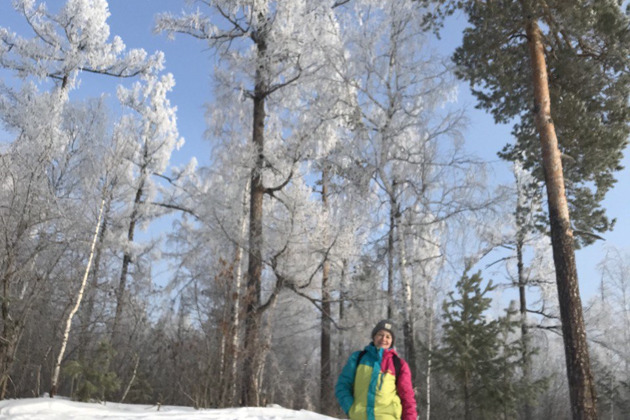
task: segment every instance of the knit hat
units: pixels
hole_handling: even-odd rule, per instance
[[[392,338],[391,348],[392,346],[393,348],[395,342],[394,325],[390,320],[384,319],[386,320],[383,320],[379,321],[373,329],[371,335],[372,340],[376,334],[380,331],[384,330],[391,334]]]

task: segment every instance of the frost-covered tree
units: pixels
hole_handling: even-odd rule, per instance
[[[7,131],[15,134],[15,138],[2,153],[3,203],[9,203],[3,210],[3,239],[2,262],[3,300],[2,319],[3,339],[0,344],[0,397],[4,397],[11,369],[22,332],[28,321],[33,302],[68,251],[67,245],[85,241],[82,234],[64,216],[77,191],[69,173],[72,168],[74,146],[72,132],[63,128],[64,120],[69,114],[66,110],[71,91],[77,87],[81,71],[121,77],[129,77],[161,67],[162,54],[150,57],[142,50],[126,51],[121,39],[115,36],[111,41],[106,20],[109,14],[106,0],[69,0],[55,13],[50,13],[43,3],[32,1],[15,1],[14,6],[24,17],[32,32],[27,38],[12,32],[7,28],[0,28],[0,65],[11,78],[0,82],[0,116]]]
[[[538,380],[534,376],[533,356],[536,351],[534,341],[541,331],[556,331],[559,326],[559,318],[554,296],[557,292],[553,281],[554,271],[549,238],[538,230],[540,199],[534,187],[535,183],[530,172],[524,169],[522,163],[516,162],[512,168],[515,180],[515,186],[500,186],[501,195],[507,196],[496,209],[494,214],[477,227],[478,236],[484,244],[481,253],[485,259],[490,255],[498,258],[488,265],[499,269],[506,278],[507,284],[501,286],[516,289],[518,298],[518,309],[520,326],[522,385]],[[520,394],[523,419],[534,418],[533,394]]]
[[[515,197],[506,204],[511,207],[499,212],[497,220],[493,220],[489,226],[483,228],[481,235],[491,247],[509,249],[508,254],[502,253],[502,258],[493,264],[504,263],[509,286],[516,288],[518,292],[518,308],[521,338],[522,378],[523,384],[531,383],[533,368],[532,364],[534,328],[538,327],[538,317],[548,320],[557,321],[557,312],[553,311],[554,305],[549,306],[546,292],[553,284],[549,277],[554,274],[551,258],[551,247],[547,237],[538,230],[537,226],[539,222],[540,200],[535,188],[535,182],[530,172],[524,169],[521,162],[516,162],[512,167],[515,180],[514,191],[510,190],[510,196]],[[523,419],[531,419],[533,414],[532,395],[521,395]],[[532,296],[539,299],[536,303],[527,302]],[[531,318],[531,313],[535,313],[535,318]],[[511,213],[507,218],[505,212]],[[550,324],[555,328],[557,324]]]
[[[149,57],[143,49],[135,49],[127,52],[122,39],[116,35],[110,40],[110,30],[106,21],[109,16],[108,4],[106,0],[68,0],[57,13],[52,13],[47,10],[45,3],[34,0],[15,0],[13,4],[15,9],[23,15],[35,35],[27,39],[3,27],[0,31],[0,66],[13,72],[15,76],[22,80],[31,80],[35,82],[49,82],[47,86],[57,93],[61,101],[66,100],[65,95],[77,86],[79,74],[85,72],[121,77],[131,77],[151,71],[162,66],[163,57],[161,52]]]
[[[142,251],[136,248],[134,237],[137,226],[146,223],[160,215],[159,207],[152,205],[156,199],[157,189],[154,177],[164,172],[174,149],[182,144],[176,125],[175,108],[170,105],[167,95],[174,85],[174,80],[171,74],[160,77],[149,75],[129,89],[119,87],[118,96],[122,106],[133,112],[122,118],[115,131],[115,136],[122,137],[119,141],[128,143],[130,155],[125,157],[133,163],[132,172],[125,181],[127,189],[125,220],[126,230],[126,242],[123,246],[123,253],[121,273],[116,289],[116,299],[115,312],[112,327],[112,342],[116,341],[125,304],[129,270],[132,263],[139,258]],[[135,264],[137,277],[142,275],[139,269],[141,265]]]
[[[214,74],[228,91],[216,96],[230,98],[230,103],[246,102],[229,110],[229,123],[243,126],[252,136],[240,136],[247,142],[234,145],[245,152],[244,166],[249,172],[247,264],[245,307],[245,335],[243,341],[243,404],[259,405],[260,381],[265,353],[261,333],[265,311],[273,305],[280,289],[289,283],[295,284],[294,273],[285,272],[287,258],[302,256],[297,244],[287,242],[296,236],[313,231],[302,223],[311,223],[301,213],[313,190],[299,178],[302,161],[323,152],[335,139],[325,135],[329,119],[311,118],[313,107],[319,102],[329,104],[321,107],[335,113],[339,100],[333,95],[335,83],[325,84],[319,76],[325,74],[322,69],[328,65],[325,56],[327,48],[337,48],[338,39],[335,21],[329,2],[315,3],[304,1],[256,1],[235,2],[215,1],[203,2],[206,13],[200,10],[180,17],[161,15],[156,28],[171,33],[185,33],[206,41],[211,48],[221,54],[220,63]],[[269,283],[270,293],[262,293]],[[212,108],[221,117],[222,111]],[[312,263],[309,258],[302,267]],[[229,226],[234,227],[240,224],[231,222]]]
[[[95,228],[88,254],[88,259],[83,276],[72,307],[67,316],[61,346],[54,369],[52,377],[52,381],[50,393],[51,398],[55,396],[57,392],[62,361],[64,357],[70,334],[70,330],[72,325],[72,319],[79,309],[84,296],[90,271],[95,254],[95,250],[102,222],[106,199],[103,196],[99,209]]]
[[[413,298],[414,282],[410,270],[413,263],[429,257],[411,253],[424,248],[406,249],[415,239],[429,239],[433,233],[437,233],[445,220],[472,207],[477,189],[476,181],[469,171],[475,165],[461,152],[460,131],[465,121],[462,113],[449,103],[455,99],[456,89],[448,63],[429,50],[427,36],[420,28],[419,22],[426,11],[410,0],[385,3],[365,0],[352,2],[342,8],[348,11],[342,18],[344,35],[348,56],[339,67],[356,95],[355,140],[347,145],[344,154],[356,164],[349,177],[368,183],[372,242],[379,264],[385,272],[387,291],[386,313],[374,317],[400,318],[404,337],[404,355],[415,375],[417,371],[415,342],[418,333],[415,325],[417,303]]]
[[[628,386],[630,378],[630,352],[627,345],[630,335],[630,277],[629,256],[626,250],[609,247],[606,251],[606,255],[598,265],[601,275],[600,294],[589,301],[589,310],[586,314],[586,321],[594,362],[594,375],[598,391],[598,411],[602,417],[613,418],[618,414],[626,412],[630,406],[630,390]]]

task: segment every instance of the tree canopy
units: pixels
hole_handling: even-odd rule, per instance
[[[615,173],[622,169],[621,162],[630,132],[630,29],[628,17],[622,10],[618,0],[587,0],[579,1],[553,0],[500,0],[496,1],[445,1],[441,13],[452,13],[456,7],[463,7],[471,26],[465,29],[462,43],[453,56],[458,67],[457,76],[469,82],[480,108],[488,110],[497,122],[504,123],[514,121],[513,132],[516,142],[505,146],[499,156],[510,161],[524,160],[526,169],[532,170],[541,187],[543,178],[538,139],[534,123],[533,96],[524,20],[531,17],[541,23],[548,69],[552,115],[563,159],[564,174],[572,221],[579,246],[594,242],[597,233],[603,233],[613,228],[614,224],[602,206],[602,200],[615,183]]]

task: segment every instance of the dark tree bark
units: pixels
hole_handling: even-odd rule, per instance
[[[340,275],[339,294],[338,322],[340,326],[344,326],[345,316],[345,305],[346,295],[345,291],[346,287],[346,275],[348,263],[347,260],[344,259],[342,266],[342,270]],[[338,341],[337,354],[337,360],[341,361],[347,357],[343,337],[339,337]]]
[[[119,334],[120,324],[125,304],[125,297],[126,293],[129,268],[132,262],[131,250],[124,250],[120,277],[116,292],[116,302],[115,313],[111,333],[111,342],[114,343],[117,339]],[[127,235],[127,240],[129,244],[133,243],[135,234],[135,228],[138,221],[138,215],[144,193],[145,182],[146,178],[146,167],[142,167],[140,179],[136,192],[131,213]],[[146,159],[148,152],[147,147],[145,144],[144,155]]]
[[[263,264],[262,257],[263,233],[263,201],[265,190],[262,177],[264,162],[265,101],[267,92],[267,84],[264,74],[264,63],[266,52],[266,35],[263,28],[259,28],[254,39],[257,48],[258,66],[255,77],[255,86],[253,96],[253,127],[252,140],[257,150],[256,163],[251,173],[250,214],[249,225],[249,252],[245,314],[245,336],[244,341],[245,351],[243,363],[244,383],[242,397],[242,403],[247,406],[258,406],[260,385],[257,373],[260,369],[261,360],[260,353],[260,329],[262,325],[262,313],[259,309],[261,305],[261,280]]]
[[[331,301],[329,279],[330,264],[327,259],[322,266],[322,304],[320,345],[321,349],[320,370],[320,411],[325,414],[332,414],[332,408],[334,407],[333,394],[333,384],[331,370]],[[328,171],[325,167],[322,172],[322,200],[324,209],[328,210],[328,201],[327,197],[328,191]]]

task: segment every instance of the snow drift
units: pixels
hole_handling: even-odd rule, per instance
[[[25,420],[152,420],[158,419],[163,420],[333,420],[333,418],[304,410],[297,411],[275,406],[252,408],[204,409],[198,410],[188,407],[139,405],[111,403],[82,403],[59,398],[32,398],[26,399],[0,401],[0,419]]]

